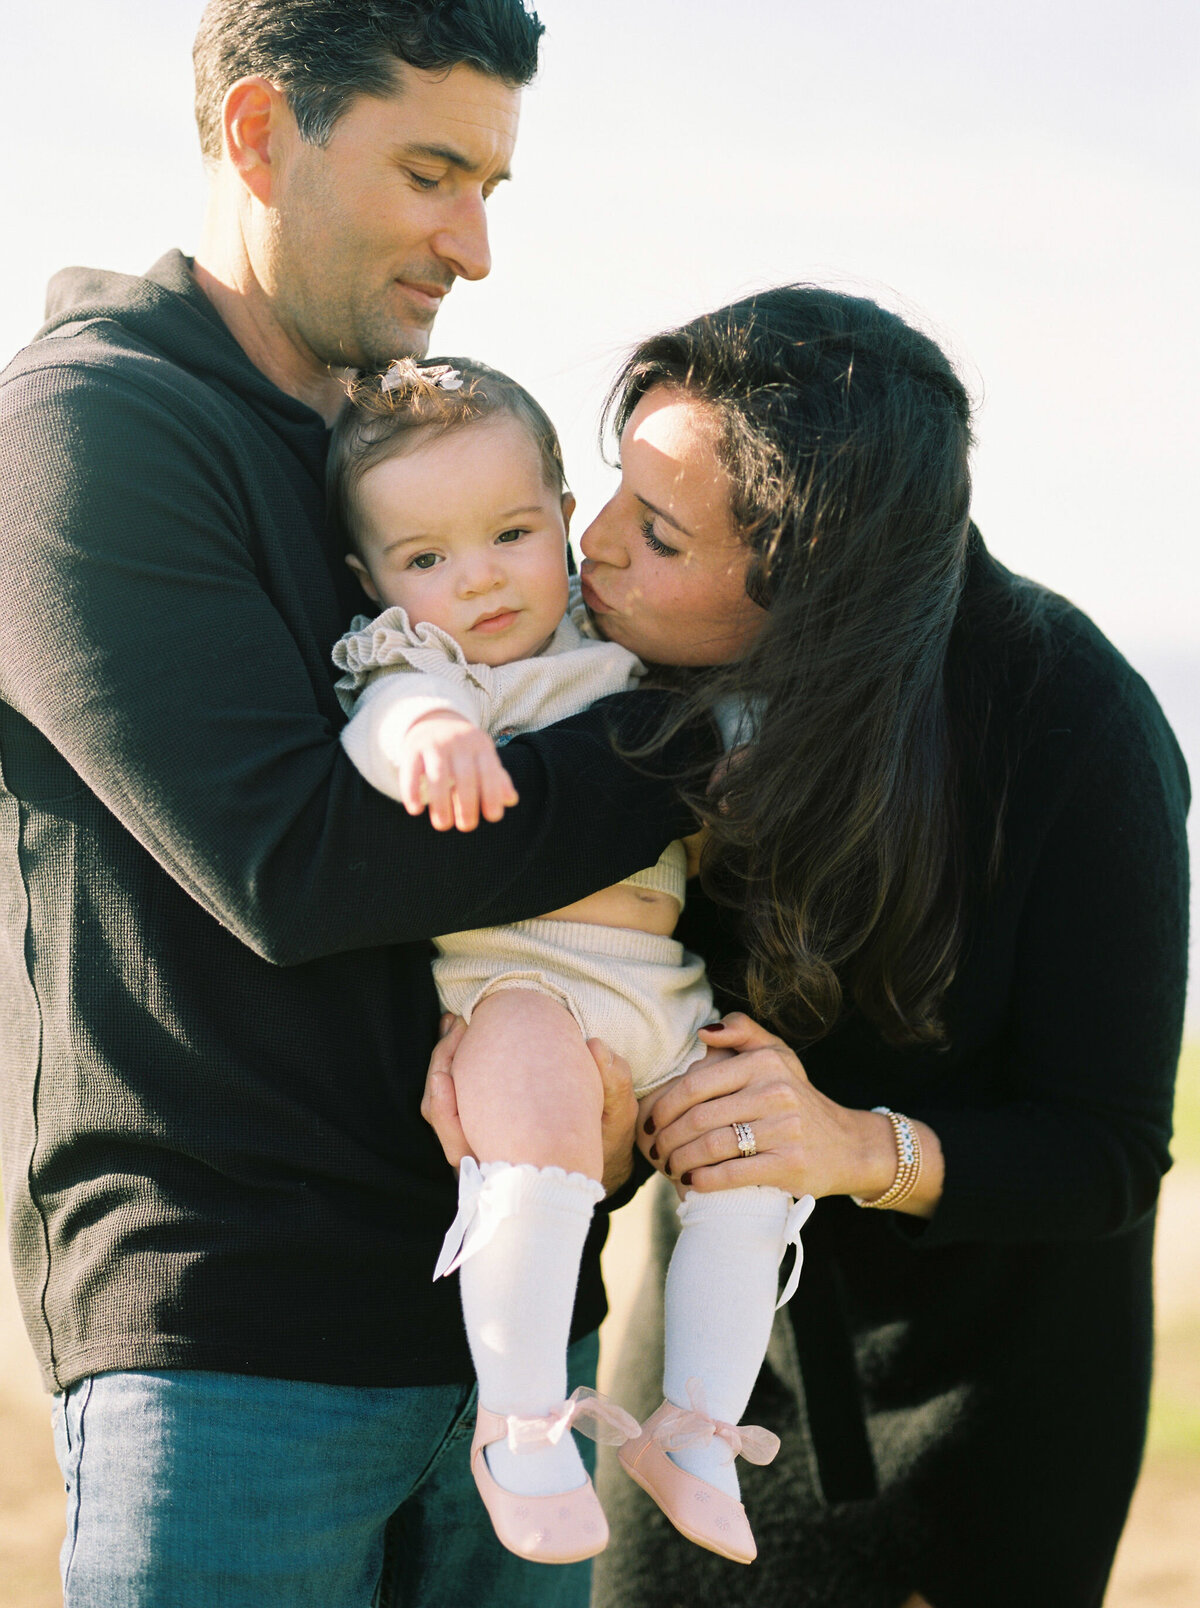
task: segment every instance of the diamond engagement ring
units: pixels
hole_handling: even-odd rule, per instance
[[[732,1126],[736,1136],[738,1152],[742,1157],[753,1157],[757,1152],[757,1145],[752,1126],[747,1123],[734,1123]]]

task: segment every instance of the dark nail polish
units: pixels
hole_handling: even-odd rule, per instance
[[[653,1161],[657,1161],[659,1158],[658,1148],[656,1144],[652,1144],[649,1149],[649,1158]]]
[[[645,1119],[643,1126],[643,1131],[647,1136],[652,1135],[655,1131],[655,1123],[652,1114]]]
[[[671,1161],[669,1157],[663,1164],[663,1169],[666,1175],[671,1176]]]
[[[705,1024],[704,1031],[723,1030],[726,1024],[722,1020],[718,1020]]]
[[[682,1174],[680,1181],[683,1185],[688,1186],[692,1183],[692,1172],[689,1171]]]

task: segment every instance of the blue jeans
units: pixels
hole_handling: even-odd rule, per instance
[[[61,1557],[65,1608],[463,1608],[587,1608],[591,1565],[554,1566],[524,1563],[497,1543],[470,1474],[468,1454],[476,1413],[472,1386],[377,1388],[334,1386],[210,1372],[111,1372],[83,1379],[54,1400],[55,1451],[67,1486],[67,1532]],[[570,1387],[594,1383],[599,1339],[593,1334],[570,1348]]]

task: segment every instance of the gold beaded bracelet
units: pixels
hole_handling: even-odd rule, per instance
[[[856,1196],[851,1197],[858,1206],[873,1209],[887,1209],[896,1207],[908,1198],[916,1188],[920,1177],[922,1159],[920,1141],[916,1130],[907,1117],[881,1106],[872,1109],[872,1113],[887,1116],[892,1127],[897,1151],[897,1170],[893,1182],[883,1194],[871,1200]]]

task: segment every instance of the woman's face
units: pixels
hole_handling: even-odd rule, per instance
[[[646,661],[665,665],[698,666],[731,662],[745,650],[765,620],[765,611],[745,596],[745,579],[751,551],[739,540],[730,515],[730,480],[718,457],[718,423],[711,409],[677,388],[659,384],[641,399],[621,436],[621,487],[585,532],[581,540],[583,596],[603,636],[626,647]]]

